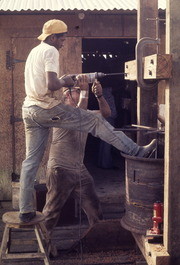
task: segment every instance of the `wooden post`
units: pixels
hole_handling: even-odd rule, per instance
[[[180,190],[180,141],[180,85],[180,39],[179,35],[180,21],[180,0],[167,0],[166,13],[166,53],[172,54],[173,59],[172,64],[172,77],[167,84],[165,94],[165,102],[166,106],[165,110],[166,114],[165,127],[165,183],[164,214],[164,244],[171,257],[171,265],[176,265],[180,264]]]
[[[156,87],[151,90],[146,90],[146,88],[147,87],[143,88],[138,87],[137,92],[137,124],[142,125],[153,127],[157,127],[157,87]],[[144,37],[147,37],[156,38],[156,20],[147,20],[148,18],[153,19],[151,18],[156,19],[158,16],[158,0],[151,0],[153,1],[145,0],[138,0],[138,13],[137,26],[138,30],[137,35],[139,40]],[[154,45],[149,45],[145,48],[144,55],[145,56],[156,53],[156,46]],[[146,144],[149,140],[150,139],[145,139],[145,137],[140,134],[139,133],[138,142],[140,144]]]

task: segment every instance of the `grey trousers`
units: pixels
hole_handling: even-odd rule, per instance
[[[45,215],[45,225],[48,231],[50,237],[53,229],[56,225],[58,221],[62,208],[69,197],[71,196],[78,201],[80,206],[84,211],[87,216],[90,226],[94,225],[97,222],[102,219],[102,212],[99,200],[96,193],[93,179],[85,167],[84,165],[81,169],[74,170],[66,169],[60,167],[53,169],[49,168],[47,171],[47,181],[46,185],[48,190],[46,196],[46,203],[43,210],[43,214]]]

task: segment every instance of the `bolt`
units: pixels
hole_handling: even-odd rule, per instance
[[[149,70],[149,75],[152,76],[152,72],[153,71]]]

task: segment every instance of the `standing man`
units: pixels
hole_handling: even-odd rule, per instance
[[[34,180],[45,150],[47,143],[50,127],[58,127],[68,129],[81,131],[89,133],[111,144],[124,153],[142,157],[147,157],[157,145],[155,139],[148,146],[140,147],[122,132],[116,132],[112,126],[102,118],[95,115],[80,108],[75,108],[71,106],[63,104],[56,96],[54,92],[64,87],[73,87],[74,81],[68,74],[59,78],[59,50],[62,46],[66,38],[67,30],[67,26],[63,21],[54,19],[46,22],[43,27],[42,34],[37,38],[42,41],[39,45],[32,49],[27,59],[25,67],[25,85],[26,97],[23,106],[23,119],[25,126],[26,148],[26,157],[22,164],[20,179],[20,212],[19,217],[22,222],[28,222],[35,217],[36,212],[33,206],[33,200]]]
[[[43,213],[45,217],[45,225],[48,232],[48,237],[51,238],[52,232],[58,221],[62,208],[71,194],[79,203],[79,204],[86,214],[90,225],[91,226],[103,218],[99,200],[96,193],[93,179],[83,163],[84,157],[85,146],[87,138],[87,133],[59,128],[53,128],[52,142],[50,148],[49,158],[47,166],[46,186],[48,190],[46,196],[46,203],[43,210]],[[62,102],[66,105],[87,109],[88,99],[88,91],[89,87],[86,76],[82,75],[79,80],[79,87],[75,87],[70,90],[67,88],[63,88]],[[102,88],[99,82],[95,81],[92,87],[92,91],[96,97],[98,102],[100,111],[92,111],[98,115],[102,114],[105,119],[111,115],[110,108],[102,94]],[[49,251],[54,250],[55,252],[55,247],[49,244]]]

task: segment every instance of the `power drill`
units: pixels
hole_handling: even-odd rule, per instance
[[[107,73],[107,74],[100,72],[96,72],[92,73],[83,73],[83,75],[86,75],[88,79],[88,83],[93,83],[95,80],[96,79],[98,80],[106,76],[111,76],[120,75],[124,75],[124,73]],[[73,76],[75,79],[77,75],[73,75]]]

